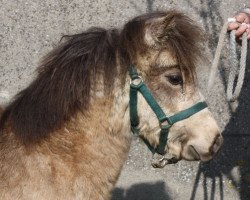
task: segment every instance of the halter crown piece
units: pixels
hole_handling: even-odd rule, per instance
[[[172,125],[177,122],[186,119],[200,111],[206,108],[207,106],[206,102],[199,102],[187,109],[181,111],[177,113],[172,116],[168,117],[164,112],[151,93],[147,87],[144,83],[142,79],[138,74],[136,69],[134,66],[130,66],[129,73],[131,79],[130,84],[130,99],[129,101],[130,113],[131,129],[134,134],[139,134],[139,119],[138,115],[137,106],[138,92],[140,92],[145,99],[148,104],[155,114],[158,119],[161,128],[158,147],[154,148],[146,139],[142,138],[145,143],[153,154],[157,153],[163,155],[165,154],[165,149],[167,142],[169,130]]]

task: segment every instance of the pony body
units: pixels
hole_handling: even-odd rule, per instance
[[[127,23],[120,31],[115,29],[107,30],[100,28],[93,28],[83,33],[71,36],[65,36],[66,41],[49,54],[44,60],[38,70],[38,77],[7,106],[2,115],[0,123],[1,130],[0,141],[0,199],[89,199],[93,200],[108,199],[120,173],[123,163],[126,159],[131,141],[130,121],[128,109],[129,99],[129,86],[128,67],[132,64],[136,66],[157,99],[170,114],[183,109],[199,100],[200,96],[195,88],[195,64],[200,54],[199,40],[203,37],[200,30],[191,20],[181,13],[171,11],[147,14],[137,17]],[[170,139],[166,151],[170,152],[178,159],[196,160],[201,159],[210,160],[221,144],[218,126],[207,110],[191,118],[177,124],[171,128]],[[142,136],[147,139],[152,146],[156,146],[159,142],[159,125],[154,115],[140,95],[138,111],[141,118],[140,125]],[[204,136],[196,136],[201,129],[205,132]],[[198,131],[193,131],[192,124],[196,124]],[[200,145],[195,145],[198,140]]]

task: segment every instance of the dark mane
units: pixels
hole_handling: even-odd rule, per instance
[[[116,55],[118,55],[121,63],[121,70],[119,70],[119,76],[125,80],[127,69],[135,57],[137,52],[146,52],[146,45],[144,41],[144,30],[146,21],[155,18],[170,15],[177,18],[179,21],[176,29],[172,31],[166,44],[170,48],[178,55],[182,61],[188,62],[187,66],[192,66],[200,50],[196,44],[199,42],[200,30],[190,22],[190,20],[183,15],[175,12],[169,14],[164,12],[156,12],[137,17],[127,23],[121,32],[116,29],[107,30],[102,28],[92,28],[85,32],[78,34],[64,37],[65,41],[53,51],[47,55],[38,70],[38,77],[25,89],[18,94],[15,99],[5,110],[1,118],[0,127],[3,128],[5,121],[9,120],[13,131],[25,144],[33,143],[49,136],[50,132],[60,127],[76,113],[80,111],[84,112],[89,107],[90,93],[90,89],[94,82],[95,77],[98,72],[102,72],[104,79],[105,91],[112,92],[114,80],[118,74]]]
[[[116,67],[116,61],[115,57],[118,44],[118,30],[107,30],[100,28],[93,28],[80,34],[64,37],[67,41],[62,44],[53,51],[47,55],[38,70],[38,77],[25,89],[18,94],[13,102],[6,110],[5,115],[8,115],[15,133],[22,138],[23,141],[36,141],[47,136],[50,131],[59,127],[67,120],[79,110],[83,111],[87,109],[90,96],[91,76],[95,76],[98,70],[103,71],[104,79],[106,90],[110,90],[117,72]]]

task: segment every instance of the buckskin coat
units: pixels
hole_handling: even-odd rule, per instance
[[[200,42],[202,38],[202,31],[186,15],[172,11],[170,12],[157,12],[143,15],[135,18],[128,22],[121,30],[115,29],[92,28],[85,32],[79,34],[63,37],[64,41],[44,59],[38,70],[38,76],[27,88],[20,92],[3,112],[0,123],[1,130],[0,139],[0,199],[46,200],[67,199],[84,199],[95,200],[108,199],[120,173],[128,152],[131,140],[130,122],[128,109],[129,95],[129,86],[128,67],[132,64],[136,66],[139,72],[157,100],[170,115],[191,106],[202,99],[201,95],[196,85],[195,72],[195,65],[201,54]],[[210,160],[223,142],[217,125],[207,108],[195,115],[172,126],[170,131],[166,152],[171,153],[176,159],[199,160]],[[159,124],[154,114],[141,96],[138,96],[138,110],[140,121],[141,136],[148,140],[153,147],[159,143]]]

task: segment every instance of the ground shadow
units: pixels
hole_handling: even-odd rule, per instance
[[[110,200],[170,200],[171,198],[166,190],[166,187],[164,182],[160,181],[159,182],[153,183],[144,183],[132,185],[131,187],[127,189],[119,188],[115,188],[113,192],[112,199]]]
[[[188,5],[199,15],[202,20],[202,23],[207,34],[208,38],[208,40],[209,48],[213,50],[216,45],[218,40],[219,33],[224,22],[222,17],[221,16],[219,8],[220,8],[220,1],[209,0],[207,1],[200,0],[200,4],[196,5],[190,0],[188,0]]]
[[[219,187],[220,199],[223,200],[224,198],[224,187],[235,190],[235,191],[239,192],[241,200],[250,200],[250,52],[248,52],[247,66],[244,84],[239,99],[239,104],[238,108],[235,113],[233,113],[231,118],[223,133],[224,141],[223,147],[218,155],[215,159],[208,163],[201,163],[198,170],[195,183],[193,189],[190,200],[194,200],[197,189],[202,176],[204,177],[203,184],[204,196],[204,200],[210,199],[213,200],[218,198],[215,198],[216,183],[219,181]],[[223,182],[223,174],[227,178]],[[241,179],[236,179],[235,176],[237,176]],[[236,171],[232,171],[237,167]],[[235,175],[238,171],[239,175]],[[211,182],[208,181],[210,178]]]
[[[210,199],[211,200],[218,199],[214,194],[219,191],[219,199],[224,200],[225,186],[228,189],[232,189],[239,192],[241,200],[250,200],[250,54],[248,51],[248,56],[246,74],[243,88],[239,100],[239,106],[235,113],[233,113],[231,118],[223,133],[224,139],[224,144],[219,154],[215,159],[208,163],[201,163],[198,170],[190,199],[192,200],[196,199],[196,193],[199,186],[199,182],[203,177],[202,187],[203,185],[204,200]],[[215,50],[216,43],[218,40],[218,35],[223,24],[223,20],[219,11],[220,5],[220,1],[212,1],[214,0],[204,1],[200,1],[200,5],[194,5],[192,1],[188,1],[190,6],[201,18],[206,31],[209,32],[209,45],[211,49]],[[220,75],[225,85],[227,79],[227,75],[224,70],[220,70]],[[235,179],[235,173],[239,172],[239,179]],[[227,180],[223,180],[223,174],[226,179]],[[232,170],[236,168],[236,172]]]
[[[154,0],[146,0],[146,12],[152,12],[154,11]],[[142,13],[145,12],[140,6],[141,5],[138,5],[136,1],[130,1],[130,3],[133,7],[138,13]]]

